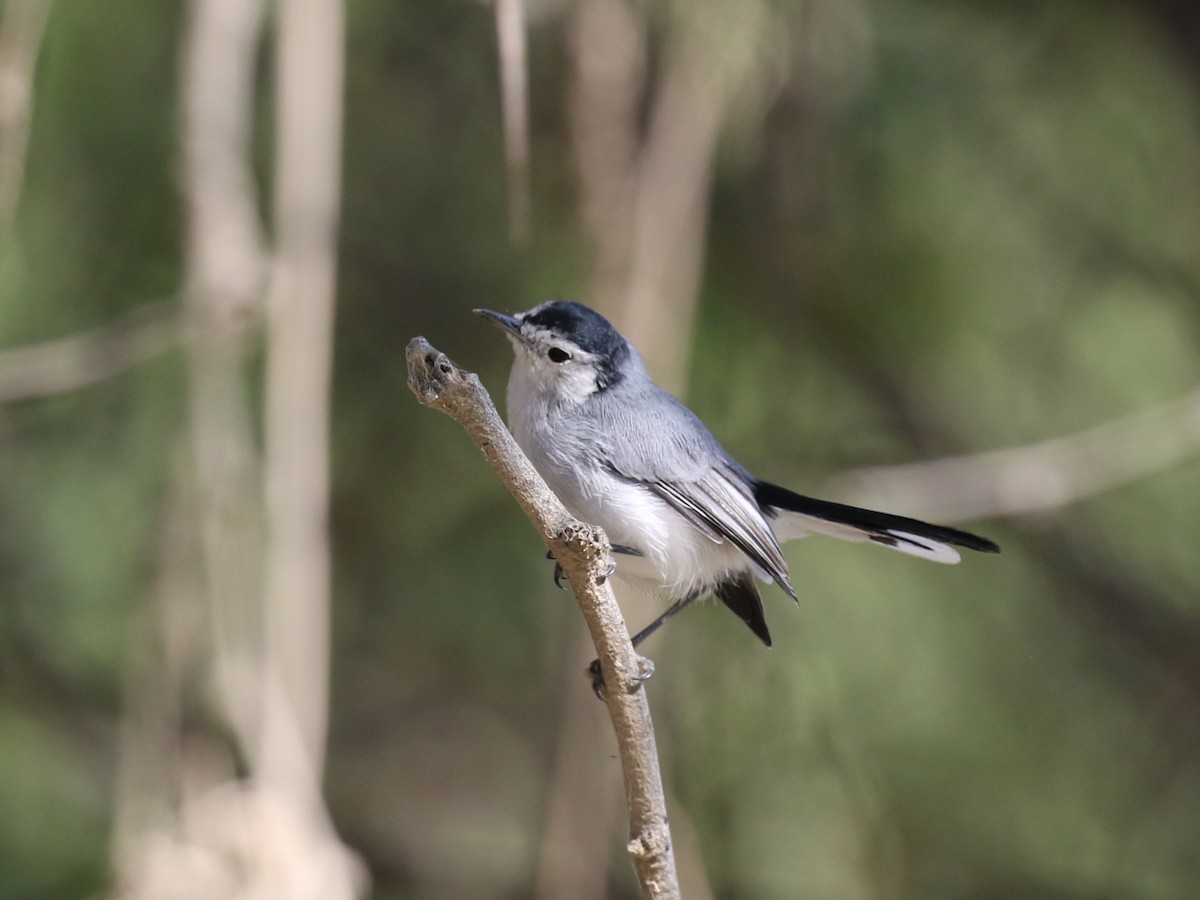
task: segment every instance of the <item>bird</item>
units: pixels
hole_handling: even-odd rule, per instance
[[[680,609],[710,594],[740,618],[766,647],[773,645],[756,579],[776,584],[798,603],[781,544],[813,534],[871,543],[938,563],[958,563],[960,547],[985,553],[1000,552],[995,542],[967,531],[806,496],[749,474],[685,404],[653,381],[639,352],[604,316],[576,301],[552,300],[513,315],[486,309],[473,310],[507,335],[515,354],[506,390],[507,422],[516,442],[571,514],[604,530],[617,557],[615,576],[672,600],[666,611],[631,638],[635,648]]]

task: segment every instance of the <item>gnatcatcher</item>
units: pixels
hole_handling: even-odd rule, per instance
[[[692,411],[652,381],[638,352],[604,317],[579,303],[554,300],[513,316],[481,309],[474,311],[503,330],[514,347],[515,357],[507,388],[507,416],[514,438],[553,491],[576,517],[603,528],[620,559],[615,574],[672,599],[668,609],[632,639],[635,647],[677,610],[710,593],[740,617],[767,646],[772,645],[755,579],[777,583],[796,600],[780,543],[816,532],[850,541],[867,541],[939,563],[958,563],[957,546],[994,554],[1000,549],[992,541],[965,531],[804,496],[751,476],[725,449]]]

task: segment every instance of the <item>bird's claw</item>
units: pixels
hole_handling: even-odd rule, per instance
[[[587,668],[586,673],[591,678],[591,687],[598,700],[605,701],[605,695],[604,691],[605,685],[604,680],[599,661],[598,659],[594,659]]]
[[[605,690],[605,682],[599,660],[595,659],[587,668],[586,673],[590,679],[592,688],[597,698],[602,701],[606,701]],[[655,673],[655,665],[651,659],[637,655],[639,671],[632,679],[631,692],[641,687]]]
[[[555,561],[555,567],[553,577],[555,586],[561,590],[567,590],[567,586],[563,583],[565,575],[561,565],[555,558],[551,552],[547,552],[546,558]],[[614,574],[617,568],[616,563],[610,559],[604,573],[597,578],[597,584],[604,584],[610,576]]]
[[[561,590],[566,590],[563,581],[565,574],[560,564],[556,559],[552,551],[547,551],[546,555],[546,559],[555,561],[555,567],[553,577],[555,586]]]

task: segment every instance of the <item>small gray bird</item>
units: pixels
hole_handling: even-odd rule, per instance
[[[615,553],[623,555],[615,574],[674,600],[664,613],[632,639],[635,647],[674,613],[699,597],[712,594],[742,619],[767,646],[772,645],[755,579],[777,583],[796,600],[780,543],[814,533],[876,544],[940,563],[958,563],[957,546],[990,553],[1000,550],[994,542],[964,531],[808,497],[755,478],[736,462],[692,411],[652,381],[637,350],[601,315],[578,303],[555,300],[514,316],[487,310],[474,311],[505,331],[516,353],[507,388],[508,421],[516,441],[551,488],[576,517],[604,528]]]

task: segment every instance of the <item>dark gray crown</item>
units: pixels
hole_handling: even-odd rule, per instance
[[[620,369],[629,356],[629,344],[603,316],[580,303],[571,301],[555,300],[540,305],[523,319],[525,323],[549,330],[571,341],[583,350],[596,355],[601,371],[601,387],[610,386],[621,379]]]

